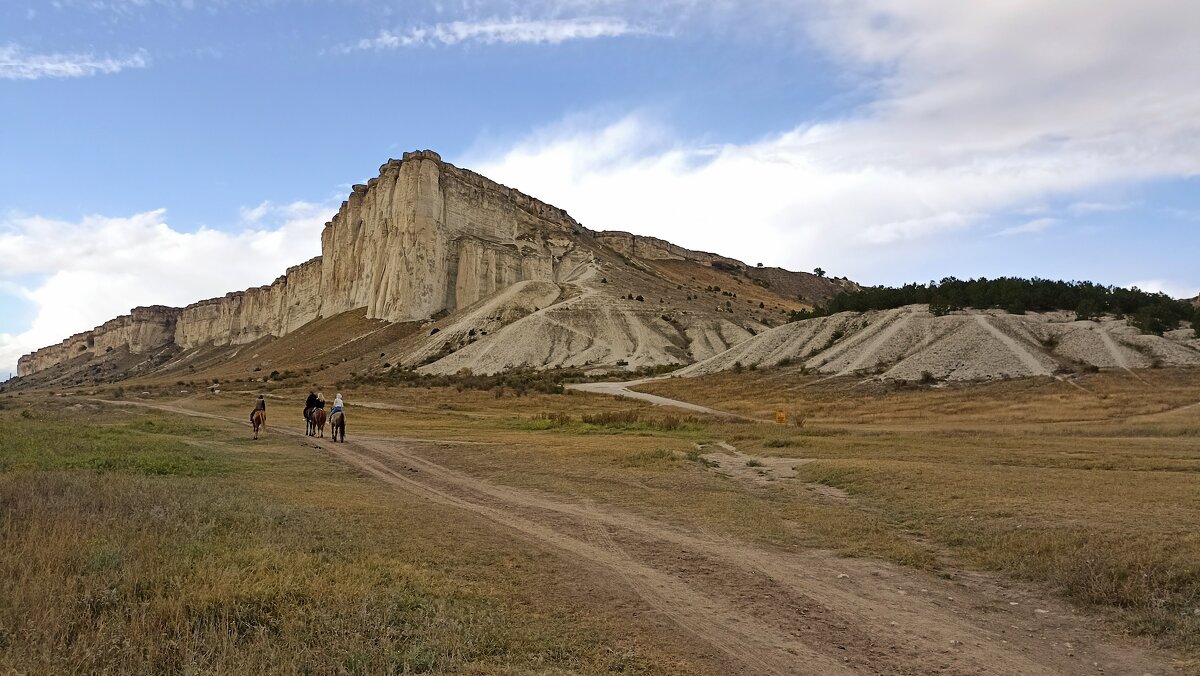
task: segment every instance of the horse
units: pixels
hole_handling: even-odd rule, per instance
[[[330,416],[331,434],[331,439],[338,442],[340,433],[340,441],[345,442],[345,420],[343,411],[337,411]]]
[[[323,438],[327,415],[324,409],[318,408],[313,410],[310,416],[309,426],[311,430],[309,433],[310,436],[319,436]]]
[[[253,437],[256,441],[259,437],[260,429],[265,429],[266,415],[265,410],[255,410],[252,415]]]

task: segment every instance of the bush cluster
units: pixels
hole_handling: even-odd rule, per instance
[[[1043,312],[1063,310],[1074,312],[1079,319],[1091,319],[1107,314],[1125,317],[1131,325],[1146,333],[1161,334],[1189,321],[1200,331],[1200,310],[1187,301],[1175,300],[1164,294],[1085,282],[1014,278],[1010,277],[991,279],[984,278],[965,280],[949,277],[937,282],[891,287],[877,286],[839,294],[822,307],[790,312],[789,321],[795,321],[847,311],[887,310],[913,304],[929,304],[932,314],[939,316],[968,307],[982,309],[1001,309],[1014,314],[1023,314],[1028,311]]]
[[[563,384],[589,381],[588,377],[581,371],[573,369],[560,369],[544,371],[537,371],[530,369],[517,369],[493,375],[476,375],[467,370],[451,375],[424,374],[401,367],[395,367],[383,373],[354,376],[353,384],[418,387],[453,387],[459,390],[503,391],[510,390],[519,396],[532,392],[559,394],[565,392]]]

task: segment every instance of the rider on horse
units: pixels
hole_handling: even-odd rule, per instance
[[[311,391],[307,398],[304,409],[304,418],[306,422],[310,420],[311,412],[317,406],[319,399],[318,395],[313,391]]]
[[[341,394],[338,393],[335,395],[335,399],[333,403],[333,407],[331,410],[331,414],[341,412],[343,411],[344,405]]]
[[[265,412],[266,408],[266,403],[263,395],[260,394],[255,402],[255,407],[252,411],[250,417],[250,421],[253,425],[254,414],[260,410]]]

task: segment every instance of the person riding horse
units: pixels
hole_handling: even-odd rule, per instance
[[[255,406],[250,415],[250,421],[253,425],[254,413],[261,410],[265,412],[266,408],[266,403],[263,395],[260,394],[255,402]]]
[[[314,408],[316,408],[319,401],[319,398],[315,391],[311,391],[306,400],[303,414],[306,422],[310,421],[311,413]]]

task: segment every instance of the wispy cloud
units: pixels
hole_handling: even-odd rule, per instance
[[[1129,203],[1112,203],[1090,202],[1077,202],[1070,205],[1067,209],[1071,214],[1076,216],[1097,213],[1108,213],[1126,210],[1134,206]]]
[[[998,231],[995,236],[1010,236],[1036,234],[1041,233],[1053,227],[1059,223],[1059,220],[1054,218],[1038,218],[1019,225],[1014,226]]]
[[[149,63],[149,58],[144,49],[122,57],[100,56],[89,53],[60,53],[38,54],[25,52],[21,47],[11,44],[0,46],[0,79],[23,80],[36,80],[46,78],[71,78],[116,73],[129,68],[145,68]]]
[[[909,261],[932,260],[965,239],[996,234],[982,226],[1030,205],[1081,202],[1072,207],[1025,213],[1005,234],[1031,236],[1082,214],[1117,208],[1081,201],[1103,189],[1200,173],[1200,71],[1176,67],[1200,59],[1200,47],[1190,27],[1200,20],[1200,3],[1019,3],[991,0],[955,4],[920,0],[749,0],[745,3],[706,3],[714,18],[734,27],[733,14],[717,16],[718,8],[755,6],[757,13],[821,49],[847,78],[861,78],[874,98],[850,112],[821,120],[797,110],[794,127],[750,142],[713,146],[710,137],[685,137],[647,147],[643,130],[673,127],[638,115],[571,128],[532,131],[528,136],[481,148],[463,160],[484,174],[561,205],[587,225],[653,234],[688,246],[805,269],[818,265],[864,278],[913,269]],[[678,25],[654,16],[647,25]]]
[[[591,17],[559,20],[534,20],[518,18],[447,22],[425,27],[415,27],[403,32],[381,31],[376,37],[363,39],[351,45],[344,46],[340,51],[381,50],[425,46],[450,46],[462,43],[497,44],[557,44],[569,41],[617,37],[628,35],[651,35],[653,31],[632,24],[623,19],[606,17]]]

